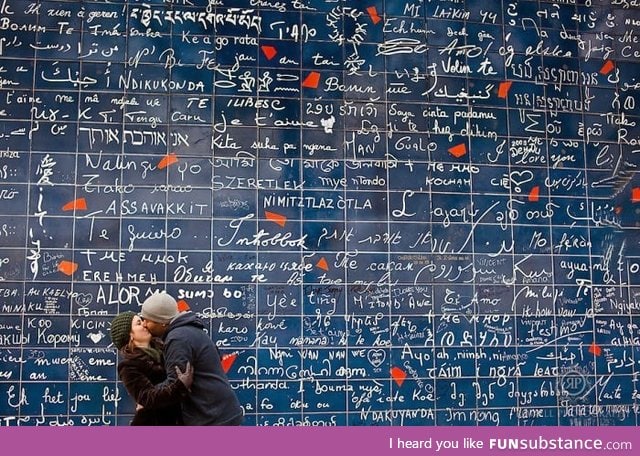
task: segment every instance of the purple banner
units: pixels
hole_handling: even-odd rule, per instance
[[[191,427],[155,428],[116,427],[24,428],[15,427],[0,430],[0,447],[4,453],[28,455],[63,454],[70,456],[112,456],[116,454],[135,455],[137,451],[156,456],[202,453],[220,454],[224,452],[242,455],[255,454],[285,456],[346,455],[350,453],[370,456],[403,454],[473,456],[494,455],[581,455],[605,453],[612,456],[637,454],[640,443],[640,437],[635,428],[621,427],[381,427],[298,427],[294,428],[260,427],[220,428]]]

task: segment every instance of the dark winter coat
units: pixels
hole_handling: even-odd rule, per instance
[[[182,418],[185,425],[240,425],[243,419],[243,412],[239,402],[230,385],[222,366],[220,354],[210,335],[205,332],[203,323],[192,312],[186,312],[181,314],[173,320],[163,338],[165,346],[164,351],[168,382],[176,378],[175,369],[176,365],[183,370],[188,361],[194,369],[194,380],[189,393],[182,403]]]
[[[162,383],[166,378],[165,368],[162,359],[158,361],[138,347],[130,350],[125,347],[120,353],[121,359],[118,365],[118,374],[128,393],[142,408],[136,412],[130,424],[137,425],[154,426],[181,425],[181,418],[180,401],[188,392],[182,383],[177,379],[161,388],[154,388],[154,386]],[[152,341],[152,345],[161,350],[162,345],[160,341]]]

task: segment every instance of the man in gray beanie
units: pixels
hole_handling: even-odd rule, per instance
[[[155,293],[144,301],[142,308],[141,315],[143,319],[163,324],[168,324],[179,314],[177,302],[173,297],[165,292]]]
[[[148,297],[142,305],[141,316],[144,320],[144,324],[151,334],[164,340],[165,365],[167,376],[165,383],[172,382],[176,378],[175,366],[183,366],[189,364],[193,368],[194,376],[189,395],[182,401],[182,417],[185,425],[220,425],[229,426],[242,424],[243,412],[238,400],[230,385],[222,366],[220,353],[200,320],[191,311],[179,312],[176,300],[164,291]],[[161,388],[162,384],[154,387]]]

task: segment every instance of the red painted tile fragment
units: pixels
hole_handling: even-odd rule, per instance
[[[260,47],[267,60],[270,60],[274,58],[277,53],[277,49],[274,46],[264,45]]]
[[[275,223],[282,227],[284,227],[286,223],[287,219],[287,217],[283,215],[274,212],[266,211],[265,210],[265,215],[266,219]]]
[[[607,60],[603,65],[599,71],[601,75],[606,75],[610,73],[615,67],[613,61],[609,60]]]
[[[225,374],[229,372],[230,369],[234,363],[237,357],[237,353],[233,353],[231,354],[227,354],[222,356],[222,360],[221,361],[223,369],[225,373]]]
[[[173,164],[177,163],[178,161],[176,154],[172,153],[168,154],[161,159],[157,166],[159,170],[160,169],[164,169]]]
[[[457,158],[464,156],[467,152],[466,146],[465,142],[460,144],[452,147],[448,149],[448,152],[452,155]]]
[[[393,367],[390,371],[392,377],[396,384],[400,387],[401,387],[407,376],[406,372],[401,369],[402,368],[397,367]]]
[[[503,99],[508,97],[507,96],[512,84],[512,81],[504,81],[506,82],[501,82],[499,85],[498,93],[498,97]]]
[[[58,270],[64,274],[68,276],[72,275],[76,272],[78,268],[78,264],[70,261],[64,260],[62,260],[58,265]]]
[[[366,9],[374,25],[379,23],[382,19],[378,14],[375,6],[371,6]]]
[[[320,269],[327,271],[329,270],[329,266],[327,260],[323,257],[316,263],[316,267],[317,267]]]
[[[319,84],[320,80],[320,73],[316,72],[310,72],[308,76],[306,77],[302,83],[302,86],[306,88],[317,88]]]
[[[188,303],[184,300],[179,300],[177,303],[178,311],[181,312],[187,311],[190,310],[190,307]]]
[[[62,210],[65,211],[84,210],[87,210],[87,206],[86,199],[84,198],[79,198],[77,199],[69,202],[62,207]]]

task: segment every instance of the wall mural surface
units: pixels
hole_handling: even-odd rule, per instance
[[[640,414],[637,381],[640,370],[640,115],[640,9],[638,0],[487,1],[375,0],[228,0],[68,1],[0,0],[0,424],[10,426],[59,425],[128,425],[135,406],[117,377],[118,355],[109,338],[109,321],[122,310],[138,311],[145,297],[165,289],[203,320],[222,352],[224,367],[246,413],[246,425],[637,425]]]

